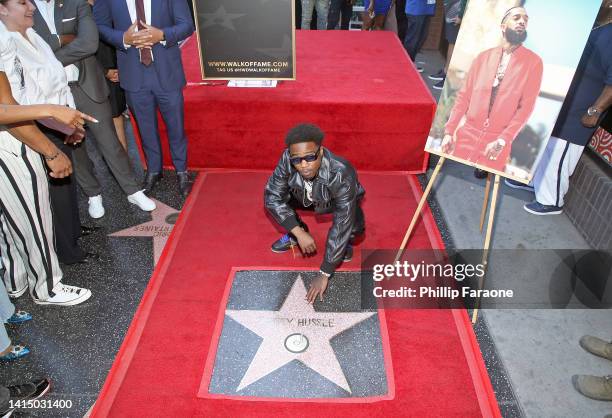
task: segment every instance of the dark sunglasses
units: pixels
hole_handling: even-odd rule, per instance
[[[290,160],[291,164],[295,165],[299,165],[301,162],[303,160],[309,163],[316,161],[318,157],[321,147],[319,147],[314,154],[310,154],[305,156],[299,157],[294,157],[290,158]]]

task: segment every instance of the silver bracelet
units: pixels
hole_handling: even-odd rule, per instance
[[[323,272],[325,271],[320,270],[320,274],[321,274],[327,277],[328,278],[332,277],[331,276],[331,274],[329,273]]]
[[[58,149],[56,153],[54,155],[50,157],[44,156],[44,159],[47,161],[52,161],[56,159],[60,154],[61,151]]]

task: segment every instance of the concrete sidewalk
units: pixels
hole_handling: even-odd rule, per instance
[[[580,337],[588,333],[607,340],[612,337],[612,311],[595,309],[491,309],[481,311],[479,328],[485,325],[491,338],[493,349],[499,360],[497,363],[501,369],[505,369],[506,376],[517,402],[504,396],[497,396],[504,416],[525,416],[527,417],[602,417],[612,412],[612,403],[591,400],[579,394],[572,386],[571,377],[574,374],[612,375],[612,362],[590,355],[577,345]],[[491,249],[589,249],[589,246],[565,214],[555,216],[537,216],[527,213],[523,208],[524,203],[533,200],[533,193],[513,189],[501,184]],[[484,195],[485,180],[479,180],[473,176],[473,168],[448,160],[445,162],[433,191],[434,204],[440,209],[435,211],[439,221],[445,225],[447,230],[443,231],[456,249],[483,248],[484,234],[479,233],[479,219]],[[436,98],[440,92],[431,87],[435,83],[426,77],[437,72],[444,64],[438,51],[425,51],[416,59],[425,62],[422,75]],[[496,377],[505,370],[488,369],[495,385]],[[507,271],[509,284],[517,271]],[[486,359],[487,354],[480,344]]]

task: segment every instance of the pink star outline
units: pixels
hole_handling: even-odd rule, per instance
[[[154,265],[156,265],[174,225],[166,222],[167,215],[178,214],[179,211],[155,199],[153,199],[158,207],[152,213],[152,220],[144,223],[138,224],[128,228],[109,234],[107,236],[116,237],[153,237]]]

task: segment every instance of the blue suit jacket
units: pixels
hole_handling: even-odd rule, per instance
[[[161,88],[167,91],[182,89],[186,83],[178,42],[183,40],[190,36],[194,31],[192,18],[186,0],[151,0],[151,25],[162,30],[165,36],[165,46],[160,43],[153,46],[152,50],[154,59],[153,64],[161,84]],[[139,51],[133,47],[125,49],[123,42],[123,35],[132,23],[127,5],[126,0],[96,0],[94,4],[94,17],[99,30],[101,39],[117,48],[117,61],[120,78],[120,84],[123,89],[129,91],[136,91],[140,90],[143,78],[144,67],[140,62]]]

